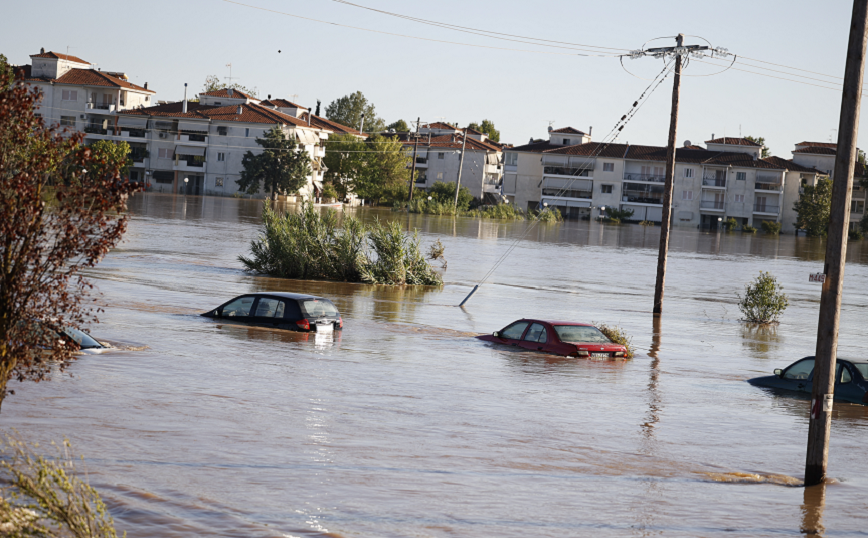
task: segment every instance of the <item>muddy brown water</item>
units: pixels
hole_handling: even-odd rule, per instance
[[[463,310],[455,307],[528,224],[400,214],[384,210],[355,210],[362,218],[396,219],[420,231],[424,245],[441,238],[449,262],[443,289],[406,289],[339,283],[290,281],[245,274],[236,258],[258,233],[259,201],[144,194],[131,200],[132,221],[125,242],[90,273],[107,308],[93,335],[113,341],[148,345],[147,349],[83,357],[51,382],[21,386],[3,405],[2,424],[37,442],[69,438],[85,459],[91,483],[102,491],[119,526],[132,537],[221,536],[414,536],[773,536],[820,532],[833,537],[868,533],[868,407],[835,403],[830,456],[832,483],[823,490],[800,488],[807,435],[808,402],[755,388],[743,382],[813,353],[820,287],[807,281],[809,273],[822,271],[824,244],[817,239],[708,233],[677,229],[673,234],[664,316],[657,325],[650,316],[659,229],[578,222],[535,227]],[[639,354],[632,362],[597,362],[509,350],[482,344],[470,335],[496,330],[522,316],[617,323],[633,335]],[[331,338],[221,324],[196,315],[238,294],[266,290],[299,291],[331,296],[344,314],[346,330]],[[867,348],[868,241],[850,245],[842,316],[840,356],[861,356]],[[781,325],[773,329],[750,329],[737,321],[736,293],[762,269],[777,275],[791,299]]]

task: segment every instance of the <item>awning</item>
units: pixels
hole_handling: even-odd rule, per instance
[[[587,179],[566,179],[545,177],[544,188],[549,189],[567,190],[588,191],[592,190],[592,181]]]
[[[177,146],[175,148],[175,153],[179,155],[198,156],[205,156],[205,148],[203,147]]]
[[[124,127],[140,129],[146,129],[147,125],[148,118],[124,116],[118,116],[118,124],[120,127]]]
[[[590,159],[586,157],[570,157],[570,167],[593,170],[595,166],[595,159]]]
[[[693,220],[693,212],[687,211],[680,211],[679,213],[678,211],[678,216],[679,220],[690,221],[688,220]]]
[[[209,124],[206,122],[197,122],[185,121],[181,120],[183,121],[179,121],[178,128],[180,131],[193,132],[204,133],[208,133],[209,128]]]
[[[319,190],[321,193],[323,190],[323,184],[321,181],[315,180],[314,179],[313,183],[317,190]]]
[[[570,207],[578,207],[587,208],[591,207],[591,202],[589,201],[567,201],[567,206]]]
[[[500,163],[500,156],[496,153],[489,153],[487,156],[487,164],[494,165],[496,165]]]
[[[318,134],[314,131],[296,128],[296,132],[299,142],[303,145],[314,145],[318,144],[320,139]]]
[[[559,155],[558,156],[552,155],[544,155],[542,158],[542,164],[545,165],[566,166],[568,161],[568,157]]]

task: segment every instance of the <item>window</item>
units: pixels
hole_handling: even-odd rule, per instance
[[[547,341],[547,336],[545,327],[538,323],[534,323],[527,332],[524,339],[526,341],[544,343]]]
[[[249,316],[255,297],[242,297],[235,300],[222,307],[221,317],[244,317]]]
[[[444,159],[445,157],[445,153],[441,152],[439,153],[438,154],[438,159]]]
[[[611,194],[613,191],[613,185],[606,184],[602,184],[601,187],[601,193],[606,194]]]
[[[215,180],[215,186],[218,187],[223,187],[224,183],[224,179],[221,177],[217,177]]]
[[[302,310],[306,318],[331,317],[338,317],[339,313],[336,307],[330,301],[323,299],[313,299],[301,301]]]
[[[225,161],[225,153],[220,152],[218,153],[217,154],[217,160],[218,162],[222,162]]]
[[[437,179],[443,179],[443,174],[444,176],[443,172],[438,172],[437,175]]]
[[[741,181],[745,181],[746,179],[746,172],[736,172],[736,180]]]
[[[145,96],[145,102],[149,102],[150,100],[150,96]]]
[[[61,116],[61,120],[60,124],[63,126],[69,126],[74,127],[75,125],[75,116]]]
[[[62,100],[67,101],[76,101],[78,100],[77,91],[75,90],[62,90]]]
[[[555,325],[554,328],[562,342],[583,343],[603,343],[608,344],[613,342],[595,327],[587,326]]]
[[[694,176],[694,169],[692,168],[685,168],[684,171],[684,177],[687,178],[693,178]]]
[[[174,172],[170,171],[154,171],[153,174],[154,182],[164,184],[169,184],[173,183],[174,179]]]
[[[864,213],[865,205],[865,200],[851,200],[851,213]]]
[[[504,155],[504,164],[507,165],[517,165],[517,158],[518,154],[513,152],[506,152]]]
[[[158,158],[162,158],[171,159],[173,158],[173,149],[171,148],[159,148],[158,153]]]
[[[737,203],[743,203],[744,201],[744,195],[742,194],[736,194],[734,197],[734,201]]]
[[[222,136],[226,136],[228,133],[228,127],[223,126],[219,126],[218,128],[217,126],[217,131],[218,135]]]
[[[571,140],[567,138],[564,138],[563,141],[563,145],[570,145]]]
[[[606,172],[613,172],[614,170],[614,163],[603,163],[603,171]]]
[[[504,329],[500,332],[499,336],[503,338],[513,339],[517,340],[520,339],[525,329],[529,324],[528,322],[517,322]]]
[[[810,376],[814,367],[814,359],[804,359],[793,365],[784,372],[783,377],[784,379],[797,380],[807,380]]]
[[[260,298],[256,308],[255,317],[284,318],[285,303],[277,299],[265,298]]]
[[[682,192],[682,200],[693,200],[693,191],[687,190],[683,191]]]
[[[852,376],[848,368],[843,365],[839,363],[837,367],[840,373],[840,383],[843,384],[850,383],[852,380]]]
[[[250,129],[249,128],[245,128],[245,137],[249,137],[250,133]]]

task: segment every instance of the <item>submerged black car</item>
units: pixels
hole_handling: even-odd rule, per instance
[[[202,314],[202,316],[217,319],[224,319],[228,321],[248,323],[253,325],[299,331],[309,331],[324,332],[343,329],[343,323],[340,313],[333,303],[327,299],[310,295],[279,292],[246,294],[235,298],[211,311]]]
[[[837,400],[868,405],[868,359],[842,359],[838,358],[835,378],[834,399]],[[773,376],[758,377],[747,381],[752,385],[776,389],[782,389],[811,394],[812,391],[815,357],[811,356],[799,360],[782,370],[776,369]]]

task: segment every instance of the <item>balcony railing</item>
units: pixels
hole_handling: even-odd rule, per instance
[[[87,103],[86,108],[89,110],[97,111],[114,112],[117,110],[117,105],[112,103]]]
[[[726,178],[712,177],[703,177],[702,185],[708,187],[713,187],[726,188]]]
[[[700,209],[710,210],[723,211],[725,206],[725,201],[700,201]]]
[[[753,209],[754,213],[759,213],[778,214],[780,207],[776,205],[762,204],[755,204]]]
[[[626,173],[624,176],[624,180],[633,181],[641,181],[650,182],[665,183],[665,175],[649,174]]]
[[[592,191],[558,189],[543,189],[542,192],[543,196],[550,196],[563,198],[592,199]]]
[[[550,166],[544,166],[544,174],[568,176],[573,177],[591,177],[593,169],[589,168],[574,168]]]
[[[183,131],[180,135],[180,142],[196,142],[207,143],[207,135],[203,133],[183,133]]]
[[[84,132],[90,134],[97,134],[106,135],[108,134],[108,130],[100,127],[92,126],[87,126],[84,128]]]
[[[775,191],[779,192],[782,190],[782,186],[778,184],[762,183],[757,182],[755,185],[755,190],[770,191]]]
[[[756,182],[758,183],[773,184],[777,184],[781,183],[781,175],[767,175],[757,174],[756,178]]]

